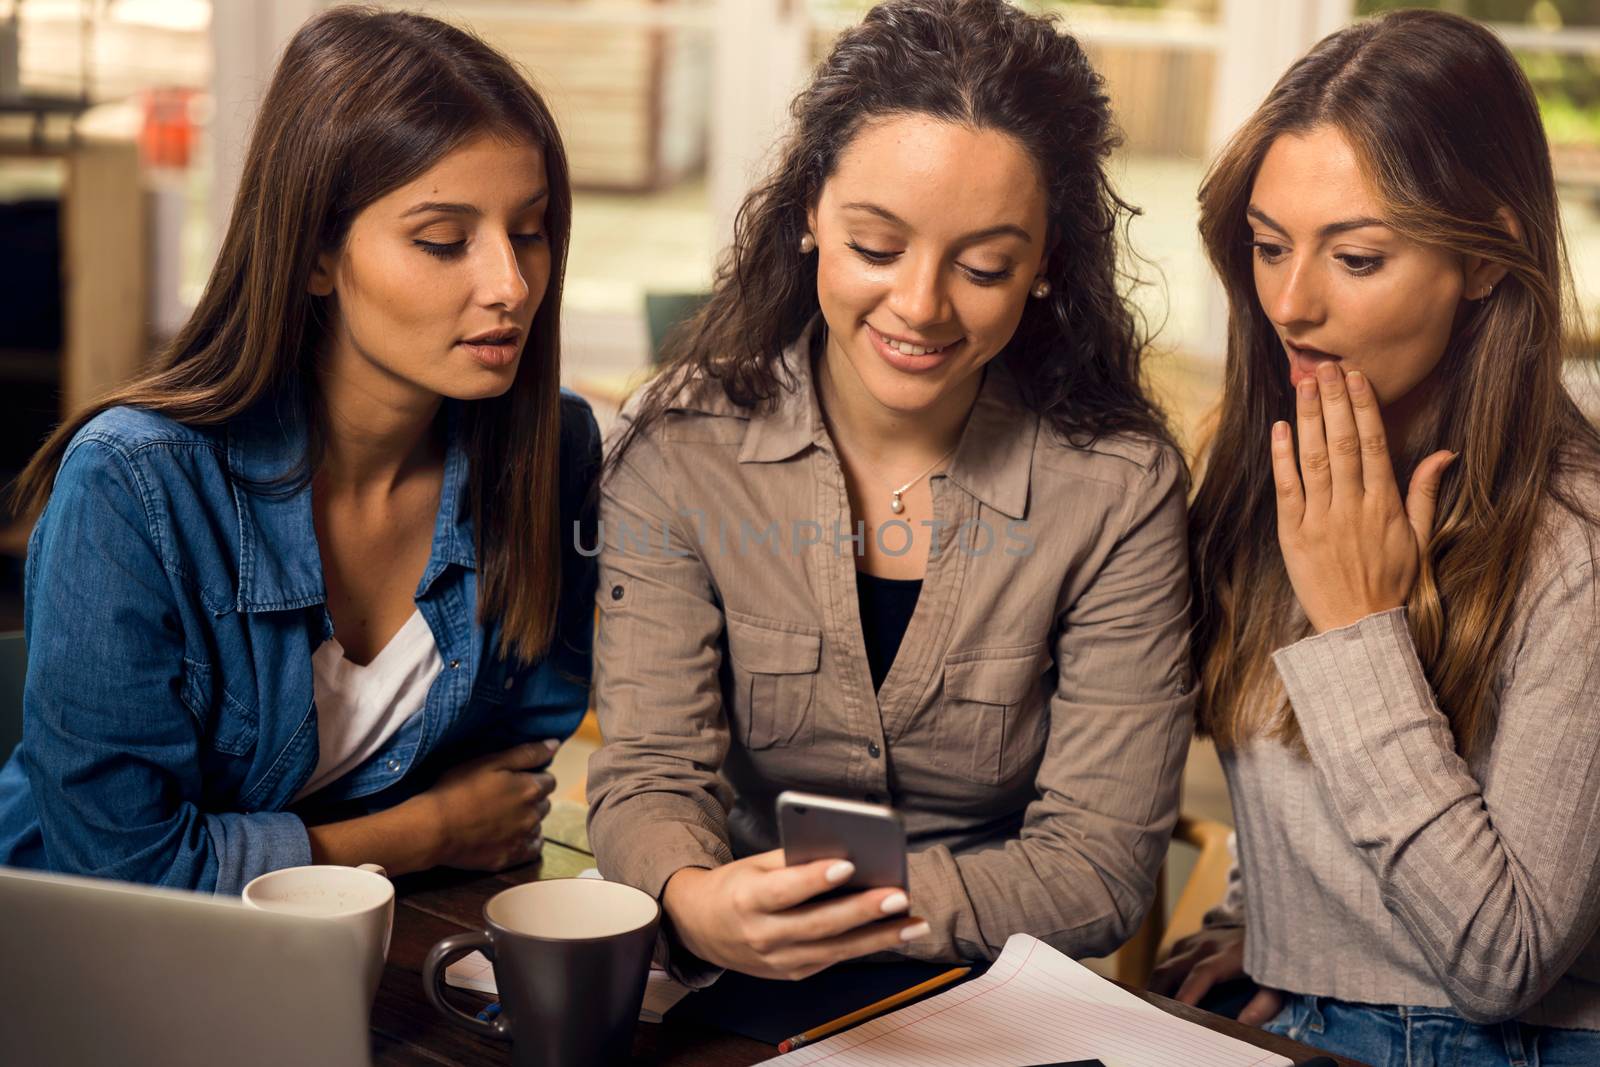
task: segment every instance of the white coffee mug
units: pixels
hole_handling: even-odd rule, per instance
[[[364,864],[359,867],[316,865],[280,869],[256,877],[243,888],[242,899],[247,906],[258,909],[324,918],[342,925],[354,933],[366,962],[366,986],[369,1002],[375,995],[385,964],[390,940],[394,910],[394,888],[381,865]]]

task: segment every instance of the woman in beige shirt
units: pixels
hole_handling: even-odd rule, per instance
[[[1118,289],[1116,230],[1130,211],[1110,190],[1104,169],[1115,142],[1103,86],[1073,38],[999,0],[893,0],[843,35],[793,107],[794,125],[771,177],[750,196],[709,305],[671,344],[666,372],[631,411],[604,482],[596,700],[606,744],[590,762],[590,834],[602,872],[662,898],[677,973],[701,981],[727,967],[762,976],[801,977],[843,959],[888,949],[928,959],[994,958],[1012,933],[1028,932],[1074,954],[1104,954],[1132,933],[1149,905],[1172,825],[1191,712],[1183,465],[1140,381],[1141,338]],[[812,901],[849,875],[848,863],[782,866],[772,803],[787,787],[894,805],[903,815],[911,843],[908,886]]]
[[[1405,11],[1338,32],[1292,68],[1218,159],[1201,192],[1203,237],[1231,297],[1231,336],[1221,421],[1194,507],[1193,538],[1202,726],[1221,747],[1238,829],[1244,912],[1183,944],[1157,981],[1194,1001],[1214,982],[1245,972],[1264,988],[1245,1015],[1301,1040],[1372,1064],[1600,1064],[1600,597],[1594,546],[1600,499],[1600,438],[1562,386],[1568,290],[1550,156],[1531,89],[1512,56],[1488,30],[1455,15]]]

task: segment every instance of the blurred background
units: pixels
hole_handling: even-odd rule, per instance
[[[324,0],[0,0],[0,478],[7,483],[60,415],[128,376],[184,320],[203,286],[231,201],[255,108],[285,41]],[[397,4],[467,26],[521,62],[552,104],[566,138],[577,194],[565,304],[564,380],[593,399],[603,421],[645,372],[661,330],[706,288],[738,205],[782,128],[786,103],[836,36],[871,5],[859,0],[419,0]],[[1516,51],[1537,90],[1552,151],[1587,330],[1600,323],[1600,0],[1101,0],[1018,0],[1026,9],[1059,13],[1107,78],[1126,141],[1115,167],[1122,196],[1144,209],[1130,231],[1144,283],[1136,295],[1157,333],[1152,376],[1188,443],[1216,398],[1223,333],[1223,305],[1196,238],[1196,192],[1208,159],[1292,61],[1328,32],[1392,6],[1437,6],[1484,20]],[[1228,822],[1225,792],[1210,749],[1198,746],[1191,765],[1184,807]],[[16,522],[0,533],[0,630],[20,625],[17,576],[28,527]],[[582,744],[563,750],[567,791],[582,793]]]
[[[257,101],[286,39],[327,0],[0,0],[0,248],[0,389],[7,417],[0,421],[0,482],[8,481],[60,413],[121,380],[182,323],[203,285],[228,211]],[[659,330],[707,285],[739,202],[783,127],[785,105],[836,35],[871,6],[864,0],[417,0],[396,4],[468,26],[523,64],[551,102],[564,129],[578,191],[566,300],[564,378],[608,409],[647,366]],[[1126,143],[1115,164],[1122,195],[1145,211],[1130,231],[1144,285],[1135,293],[1157,334],[1157,383],[1187,437],[1214,398],[1222,337],[1222,304],[1195,235],[1195,193],[1208,159],[1287,65],[1327,32],[1398,3],[1381,0],[1018,0],[1027,9],[1054,12],[1085,42],[1109,84]],[[1514,48],[1536,86],[1552,146],[1584,312],[1591,329],[1600,317],[1600,0],[1436,0],[1431,4],[1487,21]],[[18,552],[18,528],[0,538],[0,551]]]

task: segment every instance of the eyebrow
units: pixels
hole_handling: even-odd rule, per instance
[[[1326,224],[1318,229],[1317,236],[1324,238],[1357,229],[1375,226],[1388,227],[1387,223],[1380,219],[1372,217],[1359,217]],[[1286,235],[1288,230],[1254,205],[1247,207],[1247,215]]]
[[[996,236],[1011,235],[1031,243],[1033,238],[1026,230],[1016,224],[1006,223],[969,233],[958,238],[956,244],[970,244]],[[850,210],[863,211],[877,216],[891,223],[909,229],[913,227],[887,209],[869,202],[853,202],[843,205],[842,210]]]
[[[483,213],[473,204],[457,202],[426,201],[413,206],[402,214],[402,218],[428,212],[436,212],[477,216]],[[528,209],[547,197],[549,190],[541,190],[516,207],[518,212]]]

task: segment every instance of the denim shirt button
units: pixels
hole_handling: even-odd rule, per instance
[[[513,688],[515,684],[515,677],[507,677],[502,688],[509,690]]]
[[[400,762],[396,759],[390,759],[387,763],[388,770],[392,772],[396,772],[400,770]]]
[[[449,664],[450,669],[454,670],[459,668],[460,663],[460,659],[452,659]]]

